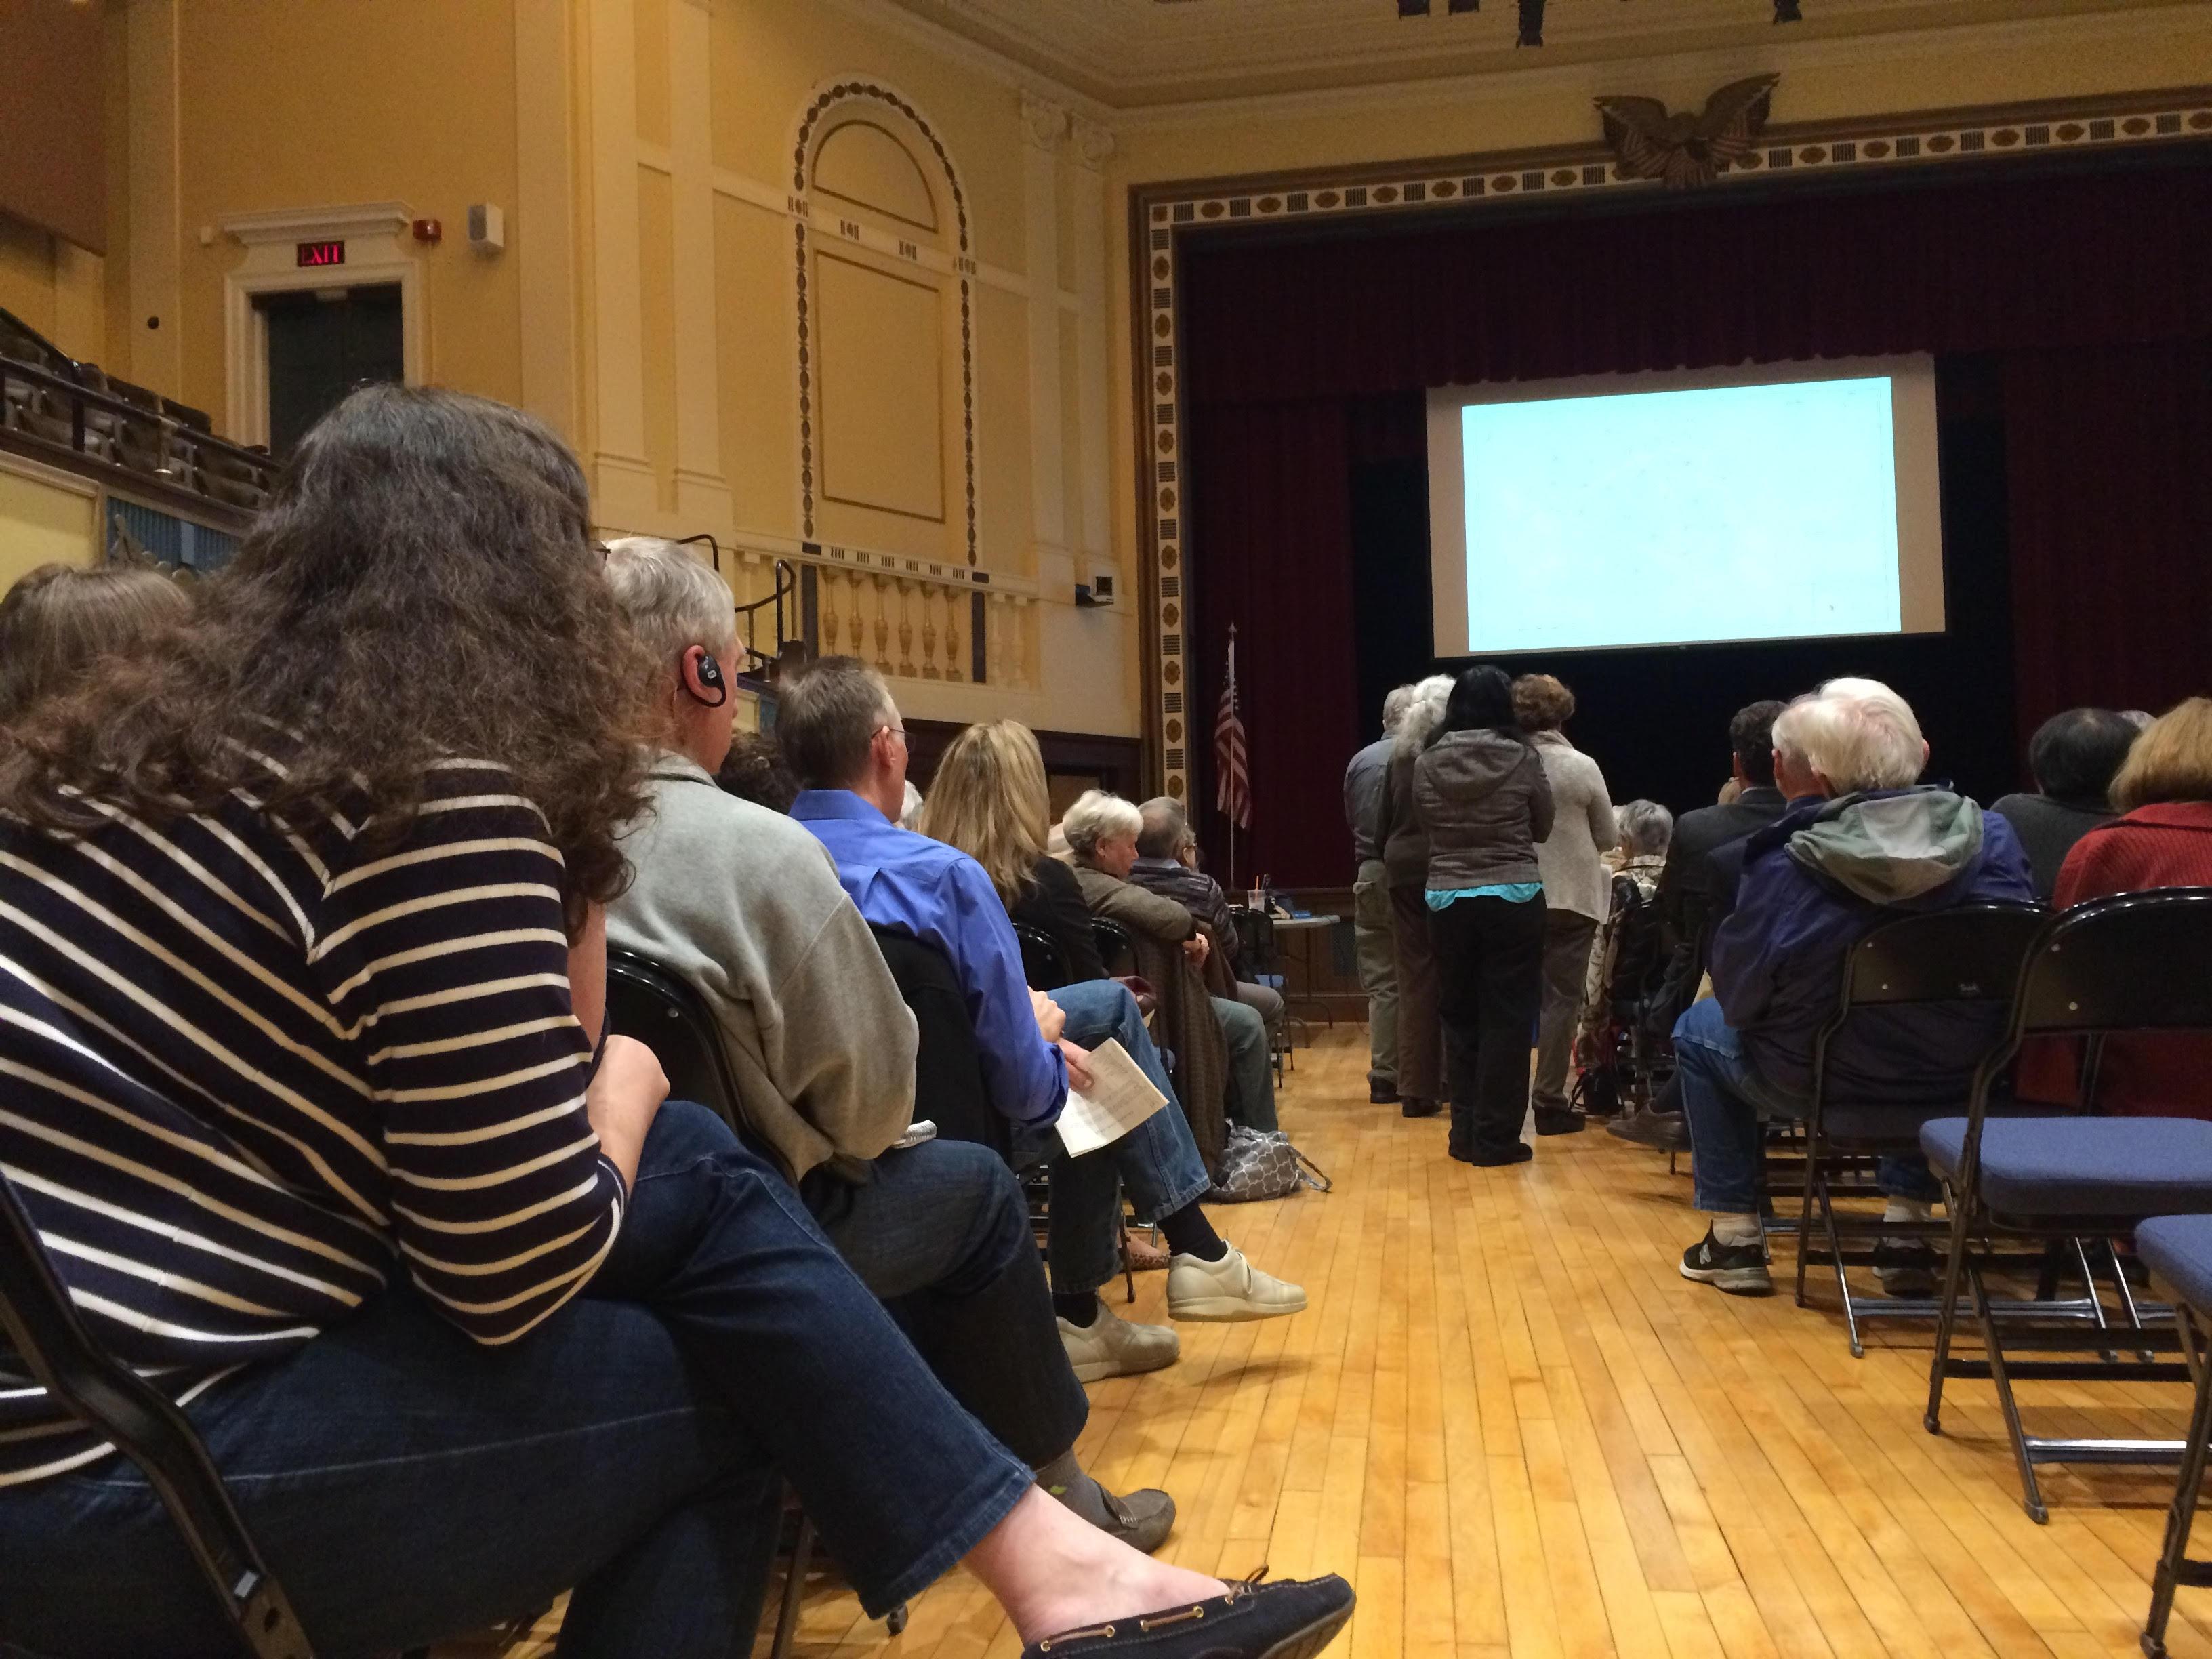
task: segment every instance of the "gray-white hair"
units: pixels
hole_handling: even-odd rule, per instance
[[[1670,844],[1674,822],[1672,814],[1663,805],[1639,798],[1623,805],[1619,810],[1618,820],[1621,846],[1632,856],[1656,857],[1666,854]]]
[[[1416,696],[1416,687],[1408,684],[1395,687],[1387,694],[1382,704],[1382,714],[1383,732],[1385,736],[1394,735],[1400,728]]]
[[[1395,753],[1419,751],[1443,720],[1453,681],[1449,676],[1435,676],[1417,684],[1413,688],[1415,695],[1397,731]]]
[[[1061,826],[1069,847],[1079,858],[1091,859],[1101,843],[1127,836],[1133,838],[1142,829],[1142,816],[1137,806],[1111,792],[1093,789],[1085,791],[1066,812]]]
[[[1838,793],[1908,787],[1917,781],[1926,761],[1926,747],[1919,724],[1908,703],[1887,684],[1871,679],[1847,678],[1826,682],[1794,726],[1811,764]]]
[[[923,793],[908,779],[904,781],[902,811],[899,820],[900,827],[910,830],[916,830],[924,803]]]
[[[676,661],[692,645],[720,653],[729,647],[736,632],[732,597],[721,578],[678,543],[656,538],[630,537],[608,543],[605,574],[630,629],[653,655],[664,672],[673,672]]]
[[[1801,772],[1810,765],[1803,731],[1807,710],[1819,698],[1816,692],[1800,695],[1778,714],[1771,726],[1771,744],[1782,763]]]

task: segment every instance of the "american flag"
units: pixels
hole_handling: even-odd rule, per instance
[[[1220,696],[1214,732],[1218,809],[1238,829],[1249,830],[1252,823],[1245,734],[1237,704],[1235,628],[1231,627],[1226,674]]]

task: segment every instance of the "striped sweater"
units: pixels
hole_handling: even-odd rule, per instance
[[[559,889],[563,868],[539,812],[497,768],[456,761],[434,769],[421,815],[398,843],[366,838],[341,807],[305,836],[280,830],[243,792],[210,813],[155,827],[110,807],[104,827],[71,841],[0,821],[0,1163],[96,1338],[182,1402],[240,1370],[294,1351],[383,1292],[401,1270],[443,1315],[481,1344],[514,1341],[580,1290],[613,1244],[625,1198],[619,1173],[601,1154],[583,1108],[591,1048],[572,1012]],[[112,1449],[69,1419],[0,1345],[0,1487],[82,1468]]]

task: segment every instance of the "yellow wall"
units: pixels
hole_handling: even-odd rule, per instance
[[[443,244],[418,250],[427,278],[428,374],[435,381],[515,402],[522,395],[516,270],[511,258],[478,257],[465,242],[465,208],[480,201],[514,208],[517,186],[515,37],[512,0],[346,0],[342,3],[283,3],[277,0],[128,0],[131,258],[142,283],[131,316],[132,365],[116,368],[224,420],[223,277],[243,258],[243,249],[218,226],[236,215],[396,200],[444,225]],[[161,315],[161,329],[147,331],[146,316]]]
[[[52,562],[83,565],[93,562],[95,502],[91,487],[65,475],[55,475],[9,456],[0,455],[0,594],[31,568]]]
[[[0,215],[0,304],[71,357],[98,362],[106,356],[105,264],[102,258],[23,222]]]

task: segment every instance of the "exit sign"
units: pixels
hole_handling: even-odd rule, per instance
[[[296,266],[301,267],[337,266],[344,264],[346,257],[346,242],[343,240],[296,243]]]

